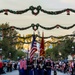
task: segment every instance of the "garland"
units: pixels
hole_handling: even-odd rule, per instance
[[[74,27],[75,25],[74,23],[72,26],[66,27],[62,26],[58,24],[52,27],[45,27],[38,24],[38,26],[39,26],[43,29],[47,30],[51,30],[55,28],[59,28],[59,27],[63,29],[70,29]]]
[[[14,29],[21,30],[26,30],[32,27],[32,28],[34,31],[38,30],[39,26],[40,27],[43,29],[47,30],[51,30],[55,28],[59,28],[59,27],[63,29],[68,29],[66,30],[73,28],[75,25],[74,23],[72,26],[66,27],[62,26],[58,24],[52,27],[45,27],[39,24],[30,24],[32,25],[27,27],[21,28],[13,26],[11,26],[7,28],[0,28],[0,31],[5,30],[11,29],[14,30]]]
[[[46,37],[44,37],[44,39],[53,38],[60,39],[71,36],[75,37],[75,34],[70,34],[70,35],[58,36],[51,36],[53,35]],[[41,36],[37,35],[36,34],[37,37],[42,38]]]
[[[56,15],[61,14],[65,12],[67,12],[67,15],[70,15],[70,11],[74,13],[75,13],[75,10],[73,9],[71,9],[69,8],[57,11],[48,11],[41,8],[43,7],[39,6],[35,7],[34,6],[30,6],[29,8],[22,10],[18,10],[16,11],[8,9],[4,9],[0,10],[0,13],[3,13],[3,11],[5,15],[8,15],[8,11],[9,12],[13,14],[23,14],[31,10],[31,11],[33,15],[37,15],[41,12],[40,11],[47,14],[52,15]]]
[[[20,43],[27,44],[31,44],[33,42],[24,42],[20,41],[18,42],[13,42],[9,44],[11,45]],[[48,43],[53,44],[59,43],[58,44],[61,42],[64,42],[66,40],[60,40],[56,42],[52,42],[48,41],[44,42],[44,44]],[[41,43],[39,42],[36,40],[37,43]]]
[[[70,35],[58,36],[51,36],[53,35],[46,37],[44,37],[44,39],[53,38],[60,39],[71,36],[75,37],[75,34],[70,34]],[[33,35],[26,37],[14,36],[13,37],[7,36],[4,38],[11,38],[18,37],[16,38],[26,39],[30,38],[35,34],[31,34]],[[34,35],[36,36],[37,39],[37,37],[42,38],[42,37],[38,35]]]

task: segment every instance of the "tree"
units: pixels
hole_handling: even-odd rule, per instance
[[[20,50],[24,48],[23,47],[25,40],[23,35],[23,38],[21,38],[21,34],[16,35],[19,36],[17,38],[16,49]]]
[[[52,59],[57,60],[62,58],[63,59],[67,58],[68,55],[72,53],[72,46],[74,46],[75,48],[75,43],[74,43],[72,38],[70,37],[66,37],[64,42],[59,42],[61,43],[56,44],[56,46],[51,49],[47,49],[46,52],[46,56],[51,55]],[[59,54],[60,52],[61,54],[62,55]],[[74,50],[74,52],[75,52],[75,51]]]
[[[18,50],[20,51],[17,51],[17,57],[21,58],[23,56],[27,57],[26,56],[26,54],[22,51]]]
[[[2,30],[3,33],[3,40],[2,41],[0,41],[1,44],[1,48],[2,48],[2,54],[3,54],[3,56],[5,56],[5,58],[8,58],[9,57],[9,53],[11,53],[12,55],[11,55],[11,59],[14,59],[15,56],[14,55],[16,55],[16,49],[15,49],[15,45],[12,44],[14,41],[16,41],[15,37],[18,32],[16,30],[13,30],[9,28],[9,24],[8,23],[2,24],[0,25],[0,28],[4,29],[3,28],[7,28],[5,30]],[[9,28],[9,29],[8,28]],[[15,54],[14,54],[15,53]]]

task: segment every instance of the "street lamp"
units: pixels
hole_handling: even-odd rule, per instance
[[[9,53],[9,60],[11,57],[11,53]]]
[[[74,51],[74,46],[72,46],[72,51]]]
[[[75,56],[74,54],[73,60],[75,61]]]
[[[2,52],[2,48],[0,48],[0,55]]]
[[[18,55],[17,59],[18,61],[20,57]]]
[[[73,62],[75,58],[74,56],[75,55],[74,52],[74,46],[72,46],[72,51],[74,55],[73,54]]]
[[[0,59],[2,59],[2,48],[0,48]]]
[[[70,54],[71,56],[74,52],[74,46],[70,47],[72,48],[72,50]]]
[[[29,50],[27,50],[26,54],[27,52],[27,59],[28,61],[29,54]]]

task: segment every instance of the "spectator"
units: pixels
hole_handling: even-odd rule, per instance
[[[2,74],[3,63],[1,59],[0,60],[0,74]]]
[[[27,66],[27,62],[24,58],[24,56],[22,56],[22,59],[20,61],[20,75],[26,75]]]

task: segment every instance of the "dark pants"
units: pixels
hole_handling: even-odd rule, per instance
[[[48,69],[47,71],[47,75],[51,75],[51,69]]]
[[[26,70],[24,70],[23,68],[19,70],[19,75],[27,75]]]
[[[37,68],[34,68],[34,75],[38,75]]]
[[[10,67],[7,67],[7,72],[11,71],[10,70]]]
[[[55,69],[54,71],[54,75],[57,75],[57,71]]]
[[[38,71],[38,75],[44,75],[44,69],[39,69]]]
[[[12,71],[12,67],[7,67],[7,72],[11,72]]]
[[[2,74],[2,68],[0,68],[0,75]]]
[[[29,69],[27,72],[27,75],[33,75],[33,69]]]

